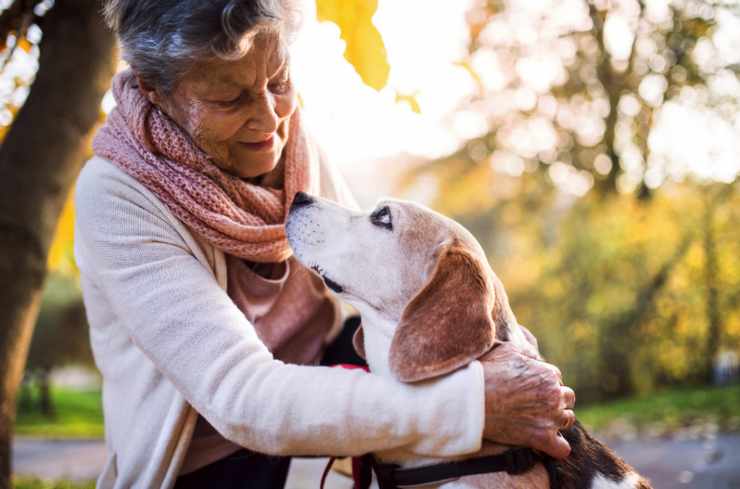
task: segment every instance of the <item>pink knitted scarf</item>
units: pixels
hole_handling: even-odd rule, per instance
[[[299,191],[314,191],[311,187],[312,180],[319,172],[314,168],[318,163],[301,128],[299,110],[295,111],[289,122],[290,128],[287,144],[283,151],[283,189],[258,186],[229,174],[217,167],[210,159],[175,122],[150,102],[138,89],[135,76],[128,70],[117,75],[113,82],[113,92],[117,105],[94,139],[93,148],[96,154],[113,162],[157,196],[175,216],[216,247],[227,253],[255,262],[277,263],[286,260],[291,254],[284,228],[285,219],[295,193]]]

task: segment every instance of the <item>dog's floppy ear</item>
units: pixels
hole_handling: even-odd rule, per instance
[[[440,244],[435,267],[428,281],[417,295],[407,304],[393,338],[390,351],[390,368],[397,378],[404,382],[416,382],[448,373],[476,359],[491,348],[495,340],[495,328],[491,315],[493,301],[479,260],[456,241]]]

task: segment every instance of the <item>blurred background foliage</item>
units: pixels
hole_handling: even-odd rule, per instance
[[[686,163],[672,146],[693,134],[672,132],[665,119],[682,115],[681,106],[722,119],[738,127],[738,66],[724,62],[714,44],[717,21],[726,16],[738,16],[738,5],[718,2],[554,1],[544,11],[524,7],[520,1],[478,1],[468,14],[470,34],[468,56],[460,61],[479,88],[458,110],[484,122],[486,130],[449,155],[419,164],[405,174],[402,188],[410,190],[422,180],[434,187],[432,206],[464,223],[482,242],[493,266],[506,285],[517,318],[534,332],[546,357],[562,368],[566,381],[576,389],[580,401],[599,400],[652,391],[660,386],[709,382],[721,354],[740,350],[740,198],[736,189],[736,171],[724,179],[699,177],[685,172]],[[713,142],[697,137],[693,144],[711,155]]]

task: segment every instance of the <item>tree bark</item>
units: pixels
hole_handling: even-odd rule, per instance
[[[21,382],[19,398],[18,402],[18,406],[22,412],[27,412],[33,409],[33,399],[31,389],[30,381],[28,377],[28,372]]]
[[[38,373],[39,403],[41,414],[47,417],[52,417],[55,415],[55,411],[51,394],[51,368],[45,367],[40,369]]]
[[[0,323],[0,489],[10,488],[10,459],[16,395],[23,370],[34,323],[37,315],[46,268],[48,250],[63,204],[89,150],[89,142],[100,113],[100,102],[115,71],[115,39],[100,17],[101,3],[93,0],[57,0],[54,6],[40,21],[43,34],[38,72],[27,100],[13,123],[0,149],[0,308],[3,312]]]

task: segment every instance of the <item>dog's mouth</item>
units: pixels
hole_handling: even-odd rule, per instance
[[[313,270],[321,277],[327,287],[331,290],[338,294],[343,292],[344,290],[342,286],[328,277],[325,272],[320,266],[316,265],[312,265],[311,268]]]

